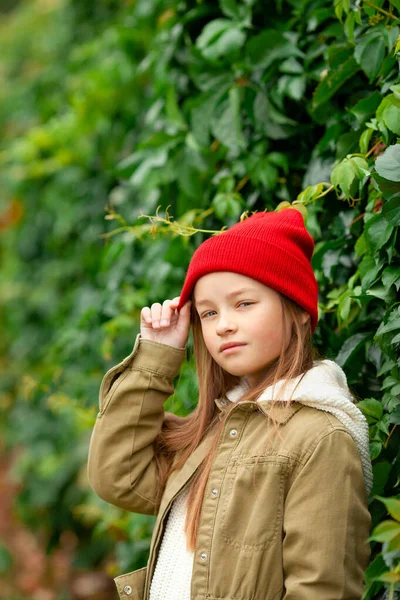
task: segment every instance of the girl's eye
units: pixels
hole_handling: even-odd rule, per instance
[[[212,313],[216,311],[209,311],[205,313],[202,315],[202,318],[205,318]]]
[[[202,315],[201,314],[201,318],[207,318],[211,315],[217,311],[208,311]],[[248,306],[252,305],[255,303],[251,302],[244,301],[240,303],[239,302],[238,306],[243,306],[241,305]]]

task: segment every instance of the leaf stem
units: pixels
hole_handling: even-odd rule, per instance
[[[246,175],[246,176],[241,179],[236,186],[234,191],[237,192],[239,192],[246,184],[249,180],[249,176]]]
[[[376,150],[378,146],[382,143],[380,139],[378,142],[376,142],[374,146],[366,153],[365,158],[367,158]]]
[[[390,432],[388,437],[385,443],[384,444],[385,449],[386,449],[391,436],[395,429],[396,429],[397,425],[398,424],[394,424],[394,425],[391,431]]]
[[[389,600],[394,600],[394,585],[396,584],[392,583],[391,583],[390,587],[390,591]]]
[[[107,238],[109,238],[114,235],[123,231],[131,229],[131,227],[127,226],[123,226],[125,227],[118,228],[106,233],[102,234],[100,234],[100,237]]]
[[[379,7],[373,3],[369,0],[364,0],[365,4],[366,4],[372,8],[373,8],[379,12],[386,15],[386,16],[395,20],[397,20],[397,17],[396,17],[391,13]]]
[[[316,200],[326,195],[335,188],[333,187],[335,186],[331,185],[328,188],[328,189],[321,193],[317,196],[316,196],[314,200]]]

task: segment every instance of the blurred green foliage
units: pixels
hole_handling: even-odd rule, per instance
[[[90,433],[96,417],[99,384],[105,371],[129,353],[138,330],[140,307],[178,294],[193,250],[208,233],[234,224],[244,211],[273,210],[284,201],[300,205],[316,243],[313,264],[320,288],[319,323],[313,341],[323,355],[337,361],[344,369],[369,423],[375,483],[369,500],[374,528],[387,519],[387,507],[378,497],[399,497],[400,462],[400,315],[399,290],[400,158],[399,1],[301,0],[266,2],[259,0],[99,0],[29,0],[4,17],[0,25],[0,166],[1,338],[0,431],[8,449],[18,451],[13,473],[23,487],[16,504],[17,515],[33,530],[45,533],[49,551],[56,547],[63,531],[72,530],[80,540],[74,564],[82,569],[102,565],[111,576],[145,565],[153,518],[123,512],[99,500],[86,484],[86,462]],[[377,598],[383,589],[400,589],[400,535],[384,538],[380,529],[372,539],[372,561],[366,573],[365,600]],[[194,407],[197,387],[191,352],[167,408],[183,415]]]

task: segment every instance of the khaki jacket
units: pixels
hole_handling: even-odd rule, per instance
[[[363,574],[370,558],[370,547],[367,541],[371,524],[359,450],[346,428],[331,414],[296,402],[288,409],[284,402],[274,416],[282,437],[264,451],[256,465],[256,457],[270,435],[266,417],[270,403],[240,402],[233,408],[222,433],[203,502],[193,566],[190,600],[361,600],[363,588]],[[181,469],[171,475],[164,490],[160,506],[155,505],[157,474],[152,443],[161,428],[164,416],[163,404],[174,391],[173,382],[186,355],[185,350],[141,339],[138,334],[132,353],[104,375],[100,390],[100,409],[91,438],[88,462],[88,479],[95,492],[106,501],[131,512],[157,515],[147,567],[116,577],[115,581],[121,600],[148,600],[151,580],[169,509],[175,497],[189,482],[209,449],[211,439],[205,438]],[[229,403],[226,399],[215,399],[217,410],[224,411]],[[254,476],[257,494],[253,489]]]

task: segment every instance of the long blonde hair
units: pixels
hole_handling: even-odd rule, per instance
[[[191,322],[193,329],[194,351],[198,379],[199,395],[197,407],[187,417],[180,417],[171,413],[166,413],[161,431],[155,441],[155,451],[159,476],[159,503],[161,498],[166,481],[173,471],[181,468],[188,458],[206,436],[210,435],[212,439],[209,453],[199,466],[191,482],[187,504],[188,508],[185,525],[188,550],[194,550],[195,546],[202,503],[208,478],[217,447],[227,417],[234,406],[234,402],[222,414],[213,400],[223,397],[227,391],[240,382],[240,378],[229,374],[216,363],[207,350],[203,339],[200,320],[192,301]],[[282,306],[282,331],[286,331],[288,319],[292,322],[291,338],[286,348],[283,338],[281,351],[277,359],[272,361],[264,378],[246,391],[239,401],[256,401],[261,392],[268,386],[273,385],[279,380],[283,380],[282,393],[288,380],[306,373],[313,365],[313,361],[322,357],[312,344],[310,322],[302,323],[304,310],[292,300],[279,293]],[[277,400],[272,399],[267,418],[269,424],[272,419]],[[291,405],[291,397],[286,405]]]

